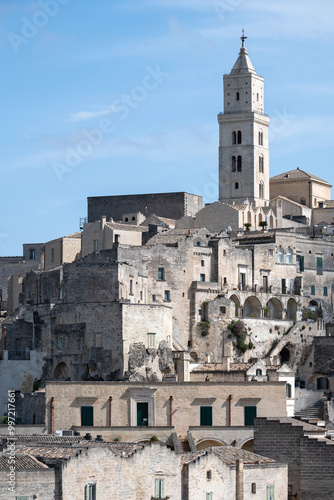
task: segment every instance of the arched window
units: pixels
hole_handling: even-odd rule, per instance
[[[240,172],[242,171],[242,157],[239,155],[237,158],[237,171]]]
[[[240,131],[238,131],[237,136],[237,143],[240,144],[242,143],[242,132]]]
[[[283,251],[281,247],[279,247],[277,253],[277,261],[278,263],[282,263],[283,261]]]
[[[291,264],[292,262],[292,251],[290,247],[289,247],[286,252],[286,263]]]
[[[239,189],[239,183],[237,182],[235,182],[234,187],[235,189]]]
[[[239,101],[240,100],[240,96],[239,92],[236,92],[236,100]]]
[[[258,139],[259,145],[263,145],[263,132],[261,131],[259,131],[258,135]]]
[[[232,172],[236,172],[236,156],[232,156]]]
[[[262,199],[264,198],[264,183],[262,182],[260,182],[259,187],[259,198]]]
[[[235,145],[236,143],[236,141],[237,135],[235,131],[233,131],[232,134],[232,144]]]
[[[259,158],[259,171],[260,173],[264,173],[264,159],[263,155],[260,155]]]
[[[18,299],[18,303],[21,304],[23,303],[23,298],[22,293],[20,293]]]
[[[291,388],[291,384],[287,383],[286,386],[286,396],[287,398],[291,398],[292,396]]]

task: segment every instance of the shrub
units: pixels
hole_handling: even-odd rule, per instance
[[[236,338],[236,342],[233,342],[233,346],[241,352],[244,353],[249,349],[254,349],[254,344],[250,341],[246,344],[247,336],[247,328],[243,321],[239,320],[232,320],[228,327],[227,327]]]
[[[151,442],[155,442],[158,441],[158,440],[157,436],[153,435],[150,439]]]

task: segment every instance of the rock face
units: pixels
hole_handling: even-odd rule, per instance
[[[128,371],[125,376],[125,378],[129,378],[130,381],[144,381],[153,382],[161,380],[164,374],[174,374],[174,367],[172,351],[165,341],[161,341],[157,349],[149,349],[142,343],[135,343],[130,345],[129,356]]]

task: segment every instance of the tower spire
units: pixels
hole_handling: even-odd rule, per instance
[[[242,48],[245,48],[245,42],[244,44],[245,40],[249,37],[245,36],[245,32],[243,28],[242,30],[242,34],[241,38],[242,42]]]

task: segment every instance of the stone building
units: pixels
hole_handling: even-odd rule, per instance
[[[319,427],[288,418],[256,418],[254,432],[254,453],[263,454],[283,463],[288,463],[288,498],[307,500],[315,499],[320,500],[334,499],[334,441],[324,438]]]
[[[203,498],[218,498],[229,500],[249,495],[256,499],[263,498],[273,491],[277,500],[286,499],[287,483],[287,467],[265,457],[231,447],[214,448],[203,452],[177,453],[159,443],[152,442],[148,445],[97,441],[86,441],[81,438],[56,438],[48,437],[43,440],[17,440],[18,449],[16,457],[17,464],[15,492],[9,492],[7,488],[8,461],[10,450],[5,450],[0,456],[0,500],[8,500],[29,497],[45,500],[77,500],[98,498],[119,500],[128,499],[139,500],[168,498],[176,500],[199,500]]]

